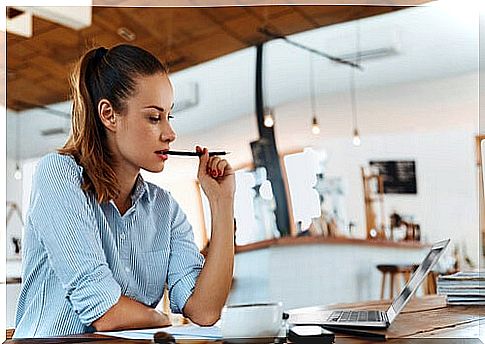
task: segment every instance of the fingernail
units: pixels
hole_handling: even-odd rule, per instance
[[[213,171],[212,175],[215,177],[217,177],[218,176],[217,171]]]
[[[219,176],[223,176],[223,171],[220,171],[219,174]]]

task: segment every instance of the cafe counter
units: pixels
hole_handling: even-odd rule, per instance
[[[228,303],[233,304],[251,302],[282,301],[285,309],[340,302],[354,302],[380,299],[382,277],[376,266],[380,264],[419,264],[426,254],[430,245],[414,242],[397,242],[343,238],[307,237],[287,237],[236,247],[234,281]],[[418,289],[418,295],[423,295],[422,291]]]
[[[378,247],[407,248],[422,248],[430,246],[420,242],[412,241],[399,241],[399,242],[387,240],[373,240],[353,238],[341,237],[304,236],[303,236],[301,237],[286,237],[275,239],[271,239],[243,245],[236,246],[236,253],[246,252],[270,247],[279,246],[305,245],[308,244],[341,244],[360,245]]]

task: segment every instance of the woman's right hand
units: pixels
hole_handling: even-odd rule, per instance
[[[199,158],[198,178],[202,188],[210,203],[217,200],[233,200],[235,189],[235,173],[228,161],[216,156],[209,156],[207,148],[202,149],[200,146],[196,146],[196,152],[204,153]]]

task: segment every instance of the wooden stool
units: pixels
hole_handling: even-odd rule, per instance
[[[390,275],[390,299],[394,299],[394,290],[396,286],[396,282],[398,282],[398,276],[402,276],[404,279],[405,284],[409,281],[412,271],[413,273],[417,265],[377,265],[377,269],[382,272],[381,296],[381,299],[384,299],[385,288],[386,284],[386,275]]]
[[[430,295],[437,294],[437,279],[439,274],[438,272],[430,271],[421,285],[423,289],[423,294],[426,295]],[[412,266],[414,266],[414,270],[415,270],[420,266],[416,264]]]
[[[437,281],[438,273],[433,271],[430,271],[426,279],[423,283],[424,289],[424,294],[427,295],[436,294],[437,292]]]

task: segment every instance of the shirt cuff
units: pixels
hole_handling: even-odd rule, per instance
[[[182,313],[186,303],[189,298],[192,294],[195,288],[195,285],[201,269],[194,270],[186,275],[174,284],[172,288],[169,292],[170,306],[172,313],[176,313],[178,314]]]
[[[76,314],[78,314],[80,321],[86,326],[90,326],[93,322],[101,317],[112,307],[118,302],[121,296],[121,287],[112,276],[109,270],[108,270],[91,276],[83,281],[68,297]]]

